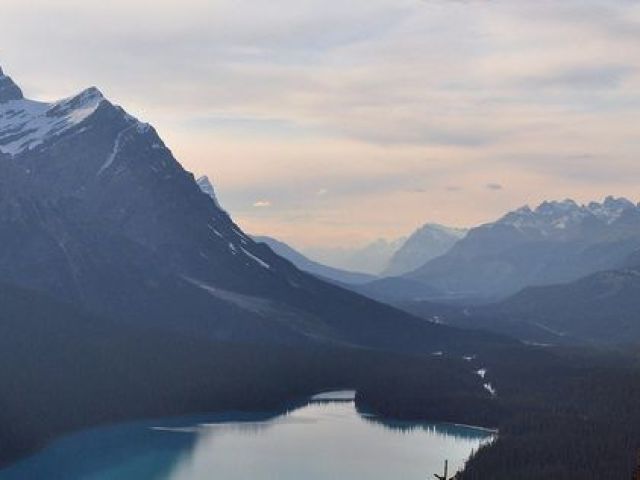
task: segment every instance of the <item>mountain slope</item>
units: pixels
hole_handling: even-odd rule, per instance
[[[596,343],[624,343],[640,341],[640,269],[635,268],[597,272],[572,283],[539,287],[530,287],[496,305],[485,307],[480,310],[481,315],[501,318],[508,322],[512,333],[517,332],[519,337],[526,339],[535,328],[546,332],[549,341],[561,342],[569,338]]]
[[[254,241],[268,245],[276,254],[292,262],[298,268],[326,280],[330,280],[346,284],[362,284],[374,280],[375,276],[362,273],[352,272],[327,266],[312,260],[302,254],[285,243],[273,238],[265,236],[253,236]]]
[[[429,262],[405,277],[424,283],[455,296],[480,297],[505,297],[527,286],[550,284],[571,281],[600,270],[615,268],[632,252],[640,248],[640,208],[627,200],[609,197],[602,204],[594,202],[581,206],[570,200],[559,202],[545,202],[534,210],[524,207],[508,214],[497,221],[473,229],[446,254]]]
[[[42,446],[59,434],[90,425],[131,418],[172,415],[217,408],[241,408],[243,403],[259,393],[263,397],[283,398],[288,387],[265,379],[269,361],[278,357],[276,352],[251,349],[211,342],[195,338],[142,329],[93,315],[35,292],[0,283],[0,381],[3,387],[0,396],[0,465]],[[282,371],[283,365],[276,360],[277,371]]]
[[[91,88],[69,99],[49,104],[27,100],[14,92],[0,104],[0,270],[4,281],[45,292],[61,300],[71,302],[97,314],[122,319],[139,327],[167,330],[224,341],[272,342],[290,344],[320,343],[422,351],[484,341],[480,336],[429,324],[329,284],[303,272],[242,232],[180,165],[152,127],[140,122],[107,100],[97,89]],[[2,76],[3,85],[14,84],[8,77]]]
[[[429,261],[444,254],[452,248],[454,244],[466,235],[467,230],[448,227],[441,225],[428,223],[414,232],[406,241],[400,249],[394,253],[385,269],[381,274],[385,276],[398,276],[412,271],[420,267]]]

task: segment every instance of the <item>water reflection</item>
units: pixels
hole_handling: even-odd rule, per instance
[[[219,480],[300,480],[355,479],[383,480],[422,479],[441,469],[442,461],[447,457],[454,470],[461,467],[472,451],[491,438],[491,433],[473,428],[453,425],[387,421],[356,413],[352,397],[323,395],[298,408],[282,413],[233,413],[135,423],[85,431],[61,440],[39,454],[0,472],[0,480],[183,480],[201,480],[215,478]]]
[[[431,435],[437,435],[445,437],[451,437],[463,440],[484,440],[491,437],[496,431],[464,425],[445,423],[424,423],[408,421],[388,420],[382,419],[378,417],[364,414],[360,415],[367,421],[387,429],[391,429],[403,433],[412,434],[418,431],[424,431]]]

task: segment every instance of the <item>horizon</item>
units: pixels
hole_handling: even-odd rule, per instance
[[[273,7],[193,0],[154,3],[154,11],[118,0],[109,5],[112,22],[104,23],[102,9],[76,0],[28,6],[9,0],[4,10],[2,66],[31,99],[55,100],[96,84],[115,104],[154,126],[186,170],[211,178],[221,203],[243,229],[253,234],[274,236],[303,250],[367,244],[379,238],[391,240],[408,235],[426,222],[466,228],[492,221],[510,210],[552,199],[571,198],[581,204],[611,195],[637,200],[634,180],[640,172],[635,127],[640,111],[640,57],[634,44],[639,32],[640,7],[629,2],[528,2],[376,1],[330,7],[314,0],[303,5],[283,0]],[[47,30],[48,42],[35,41],[34,29]],[[147,14],[144,28],[135,20],[135,12]],[[24,16],[43,18],[53,29],[37,20],[22,23]],[[91,42],[91,56],[81,54],[86,42]]]

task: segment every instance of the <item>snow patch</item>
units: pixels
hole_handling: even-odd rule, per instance
[[[493,397],[497,396],[497,392],[493,386],[489,383],[485,383],[483,386]]]
[[[487,382],[483,383],[483,388],[491,394],[491,396],[497,396],[497,392],[495,388],[493,387],[491,383]],[[484,380],[486,378],[487,370],[486,368],[481,368],[475,372],[480,378]]]
[[[208,227],[214,234],[220,238],[224,238],[223,236],[216,228],[209,224]]]
[[[98,171],[97,175],[100,175],[107,169],[112,165],[117,156],[120,152],[122,144],[122,140],[125,133],[133,127],[129,126],[124,129],[117,134],[112,151],[111,152],[104,163]]]
[[[34,148],[44,143],[48,140],[56,137],[82,122],[95,112],[102,102],[106,101],[102,94],[95,88],[90,88],[75,96],[53,103],[40,102],[26,99],[13,100],[0,104],[0,152],[14,156]]]
[[[241,247],[241,249],[244,253],[261,266],[266,269],[271,269],[270,265],[247,250],[245,248]]]

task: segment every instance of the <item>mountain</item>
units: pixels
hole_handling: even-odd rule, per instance
[[[207,176],[201,176],[195,181],[203,193],[207,194],[214,202],[217,207],[221,209],[221,207],[216,195],[213,185]]]
[[[13,82],[11,78],[5,75],[1,67],[0,68],[0,102],[6,102],[14,100],[20,100],[23,98],[23,94],[20,88]]]
[[[139,328],[166,331],[210,340],[297,345],[315,344],[360,346],[407,351],[459,348],[493,339],[428,323],[325,282],[302,271],[244,233],[180,165],[152,127],[137,120],[92,87],[72,97],[51,104],[26,99],[8,76],[2,75],[3,97],[0,110],[0,271],[4,282],[39,291],[96,315],[117,319]]]
[[[455,243],[466,235],[467,230],[449,227],[437,224],[428,223],[415,231],[393,255],[390,260],[387,266],[382,273],[383,276],[398,276],[412,271],[420,267],[429,261],[444,254],[452,248]]]
[[[608,197],[602,203],[592,202],[587,205],[579,205],[572,200],[544,202],[535,209],[524,207],[509,213],[497,221],[474,228],[444,255],[434,259],[405,277],[425,284],[444,292],[450,296],[480,298],[503,298],[529,286],[569,282],[598,271],[616,268],[633,252],[640,248],[640,208],[627,199]]]
[[[254,241],[268,245],[276,254],[290,261],[298,268],[323,279],[346,284],[360,284],[372,281],[377,277],[362,273],[352,272],[327,266],[309,259],[305,256],[285,243],[273,238],[266,236],[253,236]]]
[[[378,239],[362,247],[318,248],[308,249],[303,253],[314,260],[332,267],[355,272],[363,272],[370,275],[377,276],[385,269],[388,263],[391,258],[405,242],[406,238],[400,238],[395,240]]]
[[[576,281],[564,284],[534,287],[529,287],[497,304],[480,308],[478,313],[494,322],[499,319],[501,324],[489,323],[490,329],[529,340],[536,329],[538,342],[561,343],[573,340],[592,343],[632,343],[640,341],[640,320],[638,316],[640,309],[640,267],[615,270],[598,272]]]

